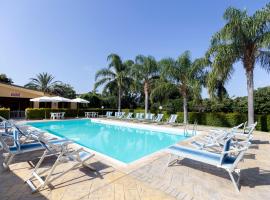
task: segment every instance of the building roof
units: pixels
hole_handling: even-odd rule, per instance
[[[45,93],[41,91],[33,89],[25,88],[25,87],[13,84],[9,84],[1,82],[0,83],[0,96],[8,97],[12,96],[11,97],[13,96],[6,91],[19,92],[19,93],[22,92],[24,94],[29,94],[28,97],[21,97],[23,98],[29,98],[42,96],[46,95],[47,96],[51,96],[51,94]],[[18,96],[20,97],[22,96]]]

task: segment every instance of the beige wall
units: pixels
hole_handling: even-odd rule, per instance
[[[33,102],[33,107],[35,108],[39,108],[39,102]]]
[[[71,109],[77,109],[77,103],[71,103]]]
[[[53,109],[57,109],[58,107],[58,103],[56,102],[52,102],[51,107]]]
[[[0,97],[8,97],[13,98],[11,97],[18,98],[34,98],[42,96],[44,96],[43,92],[35,91],[36,90],[31,90],[14,86],[0,83]]]
[[[45,94],[42,92],[28,89],[12,85],[11,85],[0,83],[0,97],[19,98],[30,98],[28,99],[39,97],[46,95],[47,96],[52,96],[49,94]],[[71,109],[77,109],[77,103],[71,103]],[[58,108],[58,103],[54,103],[53,101],[51,108],[56,109],[54,108]],[[33,105],[34,108],[39,108],[39,102],[34,102]]]

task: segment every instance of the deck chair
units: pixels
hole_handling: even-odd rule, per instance
[[[148,118],[147,116],[146,120],[153,120],[155,115],[156,114],[150,113],[149,112]]]
[[[241,141],[238,141],[236,136],[239,135],[243,135],[243,133],[238,131],[241,127],[245,126],[245,123],[242,123],[232,128],[228,131],[222,130],[216,130],[214,133],[210,134],[203,138],[202,137],[200,141],[194,141],[190,143],[200,149],[203,149],[223,146],[225,142],[225,141],[228,137],[232,137],[234,139],[232,143],[235,145],[239,143],[241,143]],[[248,129],[251,131],[244,135],[245,136],[245,140],[243,141],[250,141],[252,138],[252,131],[253,131],[255,127]]]
[[[119,112],[119,114],[117,118],[120,119],[124,118],[125,114],[125,112]]]
[[[19,137],[20,138],[24,137],[24,142],[29,141],[33,135],[43,134],[44,132],[39,131],[35,130],[33,130],[25,129],[25,127],[20,125],[16,124],[13,122],[9,120],[5,121],[4,120],[5,126],[4,128],[5,132],[1,134],[3,135],[1,136],[13,136],[14,138],[14,131],[12,130],[16,129]]]
[[[178,116],[179,115],[173,114],[172,114],[167,123],[170,124],[174,124],[175,123]]]
[[[132,119],[133,113],[130,112],[130,114],[129,112],[125,119]]]
[[[221,147],[223,146],[225,142],[228,137],[231,137],[231,132],[230,132],[223,130],[224,131],[219,133],[219,134],[209,137],[204,137],[199,139],[201,140],[192,141],[191,144],[196,147],[196,148],[201,150],[204,149],[210,148],[212,149],[217,147]]]
[[[6,169],[8,169],[11,163],[16,155],[25,154],[23,153],[31,152],[44,149],[44,147],[38,142],[37,141],[29,143],[21,143],[19,136],[18,130],[16,129],[14,129],[14,134],[15,135],[11,136],[4,135],[0,133],[0,142],[2,147],[7,153],[5,156],[3,163],[3,167]],[[66,139],[60,139],[58,140],[52,140],[51,142],[55,144],[60,144],[67,141]],[[14,143],[11,147],[6,141],[11,138],[13,141],[14,139]],[[38,137],[36,136],[32,135],[34,136],[32,137]]]
[[[206,137],[215,137],[221,134],[225,131],[227,130],[221,129],[211,129],[210,131],[210,135],[209,133]],[[245,127],[247,122],[243,123],[242,123],[231,128],[226,132],[240,132],[239,129],[243,127]]]
[[[148,122],[153,123],[161,123],[161,122],[163,118],[164,114],[157,114],[157,116],[156,117],[152,117],[154,118],[150,121]]]
[[[144,120],[144,118],[145,114],[143,113],[139,113],[139,120]]]
[[[139,113],[134,113],[130,114],[129,112],[130,116],[131,117],[126,117],[125,119],[129,121],[133,121],[139,118]],[[134,118],[132,117],[134,114]]]
[[[255,122],[255,123],[248,126],[244,125],[244,127],[242,131],[235,130],[233,131],[235,136],[242,136],[248,138],[250,138],[257,125],[257,122]]]
[[[144,113],[136,113],[135,116],[136,117],[131,120],[138,121],[145,119],[144,118]]]
[[[145,121],[143,122],[148,122],[153,120],[154,118],[154,114],[152,113],[146,113],[145,116],[145,118],[139,120]]]
[[[154,123],[153,122],[155,118],[155,114],[151,113],[148,113],[144,116],[146,117],[142,120],[141,121],[146,124],[150,123]]]
[[[107,110],[106,115],[107,118],[112,117],[112,113],[114,112],[108,111]]]
[[[121,112],[115,112],[114,115],[115,118],[118,118]]]
[[[167,122],[163,123],[157,123],[160,124],[166,124],[175,125],[176,120],[178,116],[176,115],[178,114],[171,114],[171,115]]]
[[[176,155],[176,156],[193,160],[218,167],[223,169],[227,171],[236,190],[239,192],[240,171],[241,170],[236,168],[238,163],[242,160],[245,153],[249,147],[251,143],[249,142],[243,143],[237,148],[232,150],[230,149],[231,145],[231,138],[228,138],[225,143],[223,150],[221,153],[214,153],[202,150],[201,150],[185,147],[178,145],[174,145],[168,148],[168,151],[170,154],[167,165],[168,167],[171,163],[171,159],[172,155]],[[235,173],[238,175],[238,179],[236,181],[232,174]]]
[[[29,186],[31,188],[32,192],[34,192],[38,191],[48,185],[53,181],[61,177],[75,168],[81,165],[85,166],[89,168],[94,171],[97,171],[85,162],[89,160],[95,155],[81,148],[77,150],[70,150],[69,146],[70,142],[63,143],[59,144],[55,144],[39,136],[39,140],[42,145],[45,149],[45,150],[42,156],[36,165],[34,169],[30,178],[26,180],[26,182]],[[50,168],[41,170],[40,167],[45,158],[52,155],[56,155],[57,157],[56,161],[54,163]],[[62,172],[55,175],[54,174],[56,167],[67,162],[75,162],[73,165],[66,170]],[[36,179],[39,182],[38,185],[34,185],[33,181]]]

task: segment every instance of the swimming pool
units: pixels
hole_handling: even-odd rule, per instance
[[[83,146],[127,164],[165,148],[187,138],[181,134],[179,135],[162,132],[147,130],[139,128],[129,127],[116,125],[106,124],[98,122],[94,122],[88,119],[84,119],[82,120],[70,120],[60,121],[38,122],[31,122],[27,124],[58,136],[70,139]]]

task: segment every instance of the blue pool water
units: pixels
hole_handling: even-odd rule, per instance
[[[105,124],[94,122],[89,121],[91,120],[68,120],[64,121],[36,122],[27,123],[29,125],[44,130],[55,135],[73,140],[77,143],[88,148],[123,162],[128,163],[139,159],[154,152],[158,151],[176,143],[179,141],[186,139],[186,137],[182,135],[177,135],[154,131],[118,126]]]

